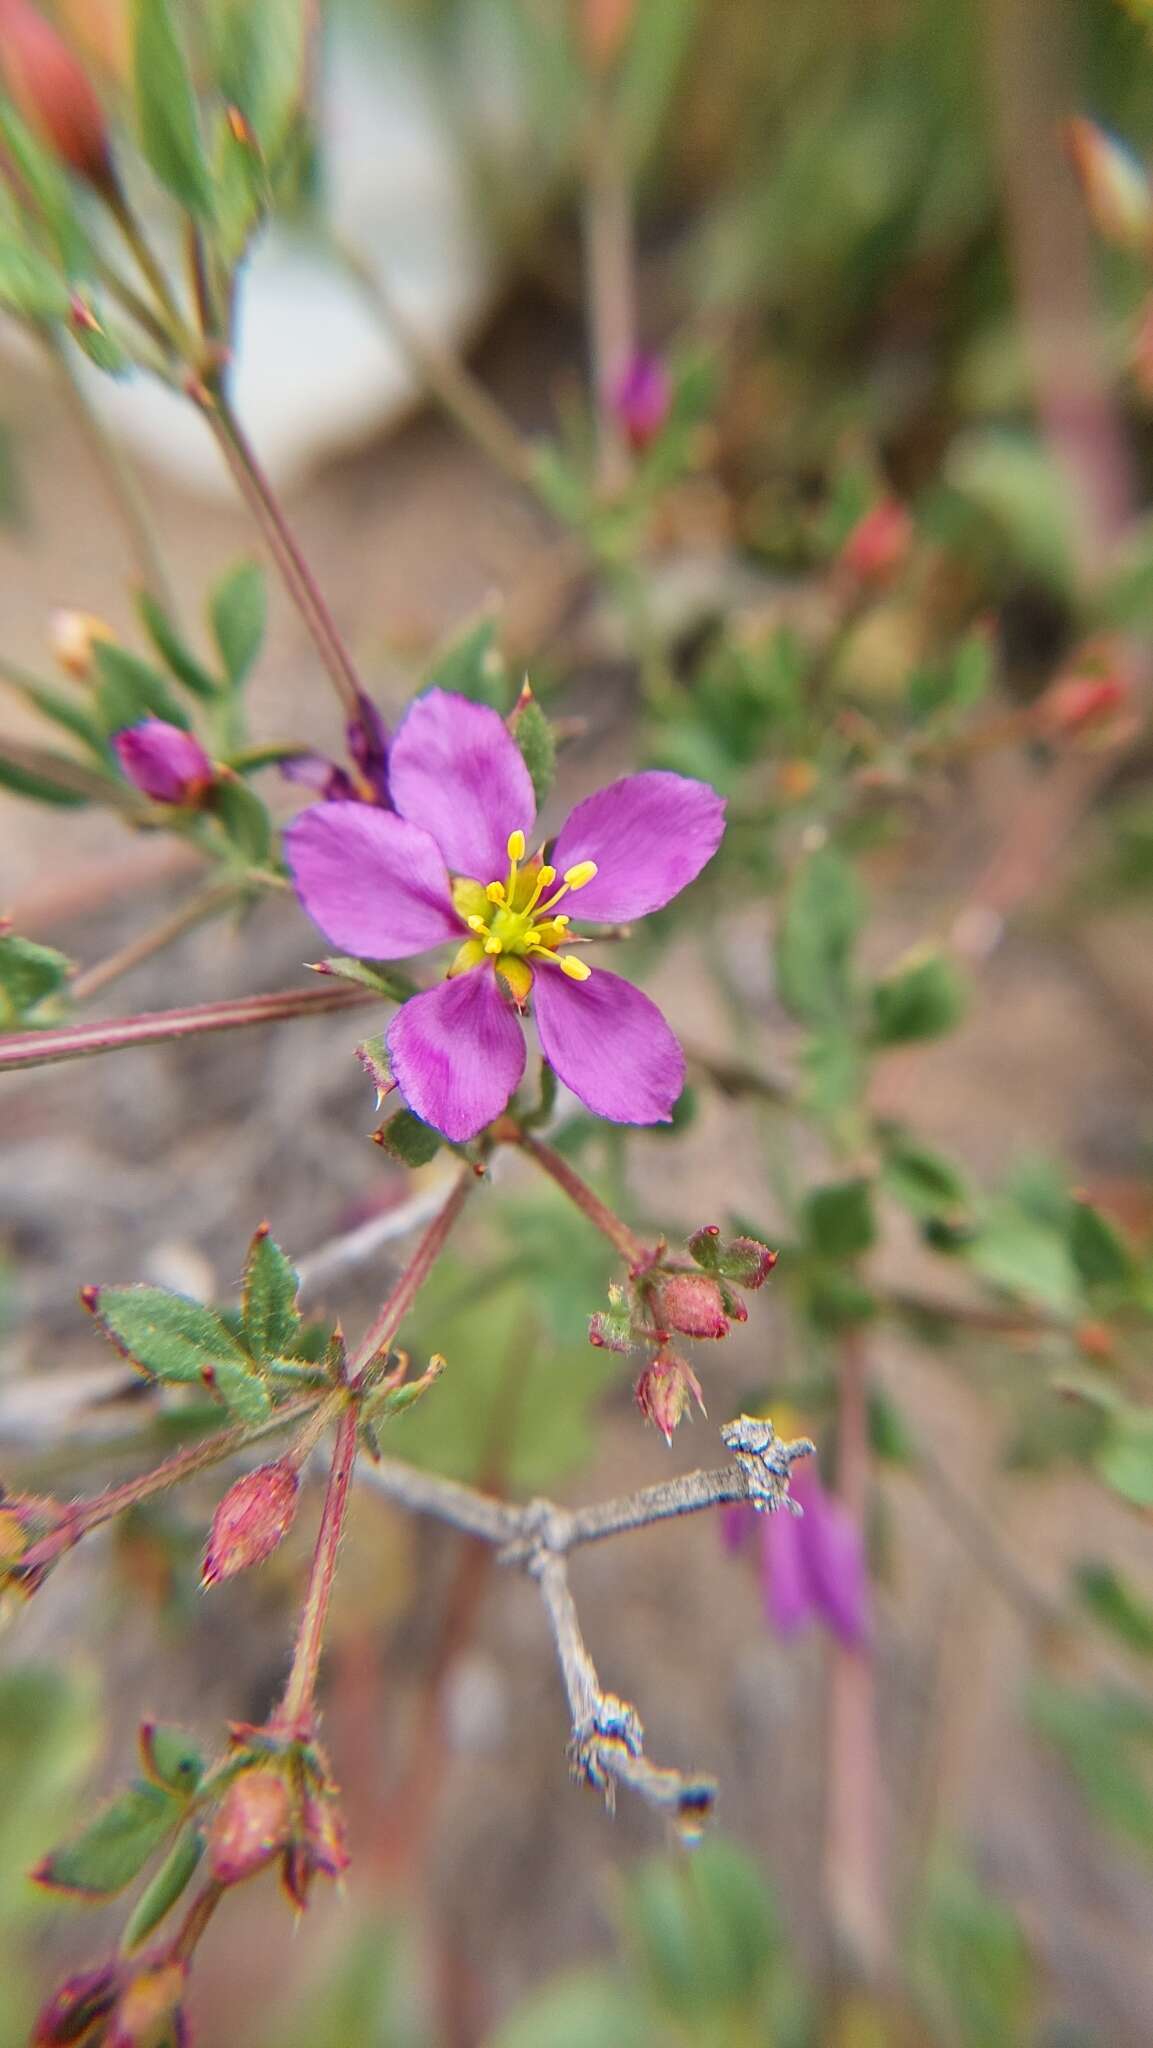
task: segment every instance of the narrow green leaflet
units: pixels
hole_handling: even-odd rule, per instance
[[[26,1025],[45,1025],[58,1021],[62,1011],[72,965],[63,954],[25,938],[0,931],[0,1030]]]
[[[0,239],[0,308],[31,321],[53,323],[66,320],[69,309],[69,293],[65,280],[47,259],[30,246],[6,237]]]
[[[441,1146],[441,1139],[436,1132],[407,1109],[402,1109],[390,1118],[381,1131],[378,1142],[396,1159],[411,1167],[426,1165],[435,1157]]]
[[[879,1047],[890,1047],[941,1036],[952,1030],[960,1020],[965,1008],[965,987],[955,966],[945,955],[933,952],[908,962],[872,988],[872,1042]]]
[[[296,1305],[299,1282],[297,1271],[281,1248],[271,1236],[267,1225],[262,1225],[253,1238],[246,1264],[242,1295],[243,1334],[246,1345],[256,1359],[267,1362],[292,1351],[301,1326],[301,1318]]]
[[[516,713],[512,723],[513,735],[531,778],[538,808],[543,807],[552,789],[556,765],[556,743],[550,723],[535,696],[528,696]]]
[[[205,1760],[198,1747],[183,1729],[176,1725],[148,1721],[141,1726],[139,1738],[142,1763],[147,1776],[166,1790],[189,1797],[198,1787],[204,1772]]]
[[[805,1233],[812,1249],[823,1258],[834,1260],[859,1256],[872,1246],[876,1234],[872,1203],[872,1188],[869,1180],[858,1178],[814,1189],[809,1193],[804,1206]]]
[[[853,1005],[852,954],[864,915],[860,889],[850,866],[830,847],[812,853],[797,871],[777,934],[776,964],[779,993],[786,1008],[800,1021],[815,1027],[844,1026]]]
[[[163,676],[149,664],[126,649],[104,640],[96,640],[92,648],[99,682],[97,701],[105,732],[111,735],[153,717],[187,730],[190,726],[189,716]]]
[[[1121,1642],[1144,1656],[1153,1656],[1153,1607],[1111,1564],[1087,1560],[1077,1567],[1075,1583],[1082,1602],[1096,1620]]]
[[[196,695],[210,700],[217,695],[218,686],[212,675],[206,670],[187,646],[168,615],[149,592],[141,592],[138,599],[138,607],[142,621],[157,651],[175,677]]]
[[[156,1287],[141,1285],[124,1287],[102,1287],[88,1291],[84,1299],[107,1336],[132,1363],[149,1375],[170,1383],[199,1383],[205,1371],[230,1366],[247,1374],[253,1369],[243,1350],[216,1312],[188,1297]]]
[[[239,780],[221,778],[212,792],[212,809],[236,851],[244,860],[255,866],[263,866],[269,863],[273,850],[273,836],[271,819],[263,803],[255,793]]]
[[[268,1387],[254,1365],[249,1360],[239,1365],[233,1360],[221,1360],[209,1369],[208,1377],[212,1388],[225,1407],[232,1422],[247,1427],[255,1427],[266,1421],[272,1412],[272,1399]]]
[[[198,112],[190,71],[171,0],[134,0],[133,70],[137,116],[143,152],[160,181],[193,214],[206,218],[212,211],[212,185],[201,136]]]
[[[210,601],[210,615],[212,630],[228,680],[235,688],[244,681],[259,653],[265,634],[267,618],[267,591],[263,572],[256,562],[245,560],[234,567],[216,586]]]
[[[189,1827],[182,1831],[165,1860],[140,1896],[129,1917],[123,1939],[125,1949],[130,1952],[146,1940],[183,1894],[196,1871],[203,1854],[205,1838],[198,1828]]]
[[[112,1898],[132,1882],[178,1822],[184,1810],[184,1800],[155,1784],[139,1779],[102,1808],[87,1826],[47,1855],[32,1874],[37,1884],[95,1899]]]
[[[1130,1504],[1141,1509],[1153,1509],[1153,1411],[1124,1408],[1110,1416],[1105,1437],[1096,1454],[1096,1468],[1101,1478]]]
[[[305,41],[304,0],[224,0],[219,33],[218,81],[225,99],[242,113],[266,158],[274,159],[301,96]]]

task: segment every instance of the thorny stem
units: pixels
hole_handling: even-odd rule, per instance
[[[24,1069],[144,1045],[357,1007],[381,998],[366,988],[337,986],[281,991],[73,1026],[0,1035],[0,1072]]]
[[[462,1171],[441,1208],[433,1219],[399,1278],[366,1333],[350,1365],[350,1376],[355,1383],[379,1355],[388,1349],[437,1258],[440,1254],[469,1194],[477,1184],[477,1174],[470,1165]]]
[[[201,384],[192,394],[222,453],[236,483],[266,541],[288,593],[308,631],[348,717],[358,717],[362,685],[350,655],[290,527],[272,485],[265,474],[224,391]]]
[[[132,465],[106,427],[74,372],[68,357],[55,332],[43,329],[41,337],[46,354],[52,363],[63,400],[102,480],[106,493],[120,520],[143,588],[172,619],[178,616],[171,584],[154,537],[154,523],[145,505]]]
[[[75,977],[69,990],[74,1000],[81,1001],[98,993],[118,978],[154,956],[185,933],[238,901],[243,891],[232,881],[209,886],[197,892],[153,927]]]
[[[585,1216],[613,1245],[632,1268],[644,1259],[645,1249],[638,1237],[595,1193],[569,1163],[552,1146],[519,1129],[514,1141],[554,1181]]]
[[[285,1693],[270,1725],[306,1737],[312,1729],[315,1691],[339,1549],[344,1528],[357,1452],[359,1405],[350,1399],[340,1417],[306,1598]]]

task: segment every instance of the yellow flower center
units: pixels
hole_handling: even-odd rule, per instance
[[[557,871],[538,856],[525,864],[526,841],[522,831],[510,833],[507,843],[509,866],[506,878],[486,884],[460,877],[453,884],[454,905],[474,936],[463,944],[450,969],[450,975],[458,975],[490,959],[520,1003],[527,999],[532,979],[529,961],[548,960],[574,980],[585,981],[592,970],[582,961],[557,949],[571,940],[568,915],[555,909],[565,896],[586,886],[598,872],[595,861],[583,861],[567,869],[556,889]]]

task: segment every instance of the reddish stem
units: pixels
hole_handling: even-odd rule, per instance
[[[274,992],[79,1025],[8,1034],[0,1037],[0,1072],[28,1068],[132,1047],[356,1007],[381,998],[372,991],[350,985]]]
[[[568,1196],[573,1203],[634,1268],[645,1258],[645,1247],[627,1225],[603,1202],[564,1158],[550,1146],[526,1132],[519,1132],[515,1141]]]
[[[469,1194],[477,1184],[477,1175],[471,1167],[465,1167],[444,1205],[433,1219],[404,1270],[365,1335],[351,1364],[350,1373],[354,1382],[391,1343],[423,1283],[440,1253]]]
[[[282,1702],[269,1726],[305,1740],[312,1732],[315,1710],[315,1691],[340,1543],[343,1532],[357,1452],[359,1412],[358,1403],[349,1400],[340,1419],[328,1479],[321,1522],[291,1668]]]
[[[78,1536],[86,1533],[164,1490],[222,1462],[311,1413],[319,1403],[319,1396],[284,1405],[256,1429],[241,1425],[218,1434],[174,1454],[147,1473],[73,1504],[70,1513],[78,1525]]]

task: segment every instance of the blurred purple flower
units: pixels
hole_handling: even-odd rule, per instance
[[[361,802],[389,807],[388,767],[388,732],[373,703],[364,693],[358,693],[358,714],[345,725],[346,742],[353,765],[352,771],[320,754],[301,755],[282,764],[282,774],[286,780],[310,789],[327,801]]]
[[[791,1496],[804,1511],[799,1516],[784,1510],[762,1515],[741,1504],[724,1509],[722,1531],[726,1546],[735,1551],[760,1542],[760,1580],[766,1620],[786,1640],[814,1621],[820,1621],[847,1647],[863,1647],[870,1634],[870,1592],[862,1531],[843,1505],[825,1490],[814,1463],[799,1466],[791,1479]]]
[[[286,854],[301,903],[333,945],[362,957],[396,961],[453,940],[458,948],[444,983],[405,1002],[387,1032],[390,1060],[401,1094],[414,1113],[454,1142],[468,1141],[505,1109],[523,1074],[526,1053],[517,1015],[532,1000],[542,1051],[560,1079],[596,1114],[621,1123],[668,1122],[685,1077],[683,1053],[658,1008],[629,983],[562,950],[579,942],[559,902],[579,890],[583,910],[594,922],[623,923],[663,907],[696,877],[715,851],[723,833],[724,801],[706,784],[659,770],[626,777],[575,806],[545,863],[542,851],[524,858],[537,813],[531,777],[503,720],[490,708],[434,688],[411,707],[392,742],[389,768],[392,811],[346,801],[325,802],[304,812],[286,833]]]
[[[123,773],[144,795],[161,804],[184,805],[198,802],[215,779],[211,761],[193,735],[166,721],[151,717],[114,735],[112,744]]]
[[[617,423],[635,452],[642,453],[660,433],[668,418],[672,401],[672,383],[666,364],[657,356],[638,351],[617,379],[611,394],[611,408]]]

